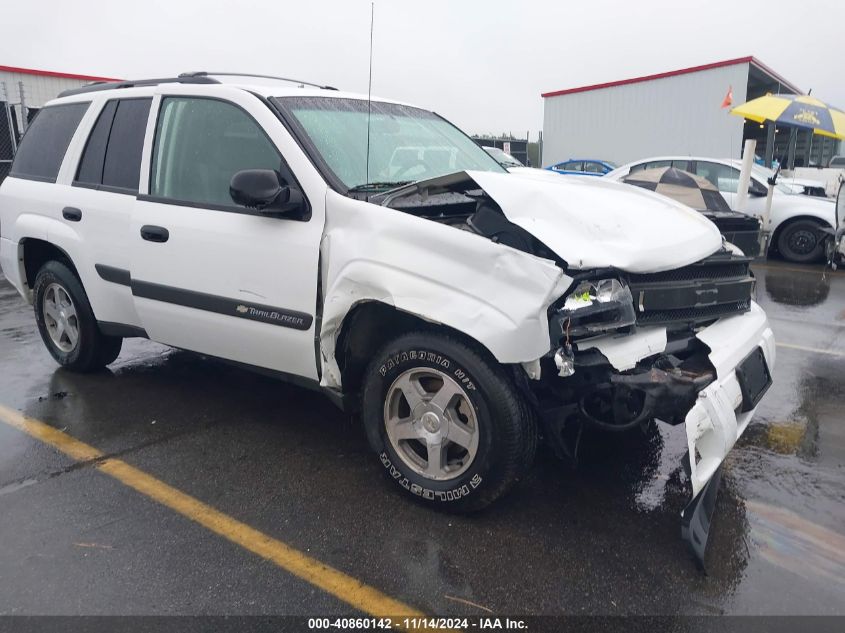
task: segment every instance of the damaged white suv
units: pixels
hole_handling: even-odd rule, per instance
[[[499,497],[530,467],[540,437],[565,454],[569,430],[584,424],[615,432],[655,419],[687,426],[691,490],[698,496],[747,425],[770,381],[776,346],[764,312],[754,303],[749,261],[725,249],[716,226],[695,211],[646,191],[598,179],[567,179],[537,171],[511,175],[462,132],[436,114],[412,106],[329,90],[194,73],[176,79],[100,84],[65,93],[42,109],[25,136],[0,194],[3,272],[33,307],[44,344],[60,365],[85,372],[116,359],[123,337],[138,336],[268,371],[322,390],[341,405],[360,411],[367,435],[389,476],[410,495],[442,508],[479,509]]]

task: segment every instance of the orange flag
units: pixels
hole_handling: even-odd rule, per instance
[[[729,108],[732,104],[733,97],[732,88],[730,85],[728,91],[721,105],[721,108]]]

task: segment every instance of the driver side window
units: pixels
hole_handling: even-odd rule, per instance
[[[168,97],[163,99],[158,119],[151,166],[150,195],[177,201],[218,206],[235,206],[228,190],[232,176],[239,171],[249,169],[280,169],[281,157],[275,147],[256,122],[244,111],[233,104],[216,99],[181,97]]]

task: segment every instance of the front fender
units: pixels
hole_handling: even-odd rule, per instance
[[[798,219],[813,219],[818,220],[831,227],[835,226],[836,222],[835,213],[835,205],[826,201],[818,201],[820,204],[802,204],[803,201],[794,201],[790,200],[790,205],[778,205],[776,209],[774,204],[771,211],[771,231],[777,230],[779,226],[786,222]],[[806,196],[795,195],[790,198],[801,198]]]
[[[501,363],[533,362],[549,351],[548,307],[569,285],[571,280],[552,262],[491,241],[473,233],[390,209],[330,194],[337,198],[326,201],[330,210],[321,249],[324,296],[320,345],[323,364],[322,385],[340,388],[341,379],[334,355],[338,335],[345,317],[356,304],[367,301],[379,301],[429,321],[445,325],[463,333],[482,344]]]

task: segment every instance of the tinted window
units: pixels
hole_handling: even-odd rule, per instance
[[[599,163],[593,162],[585,162],[584,165],[584,171],[588,173],[592,173],[601,174],[605,173],[605,167]]]
[[[77,182],[96,186],[103,185],[137,193],[142,149],[151,99],[110,100],[103,109],[90,135],[78,169]]]
[[[74,132],[90,103],[74,103],[46,107],[41,110],[28,129],[15,156],[10,175],[20,177],[51,182],[55,182],[63,159]]]
[[[76,178],[77,182],[95,185],[101,184],[105,154],[112,122],[117,105],[117,101],[109,101],[103,109],[88,139],[81,159]]]
[[[672,167],[685,171],[689,171],[689,160],[672,160]]]
[[[672,165],[672,161],[668,160],[659,160],[655,161],[651,161],[645,164],[643,169],[654,169],[658,168],[669,167]]]
[[[112,125],[104,164],[102,185],[138,191],[141,156],[151,99],[147,99],[129,99],[119,101]]]
[[[558,169],[562,171],[582,171],[582,161],[571,161],[562,164],[558,166]]]
[[[217,100],[179,97],[163,99],[157,125],[151,172],[150,195],[195,203],[234,206],[228,190],[232,176],[239,171],[247,169],[280,169],[281,158],[274,146],[251,117],[235,105]]]

